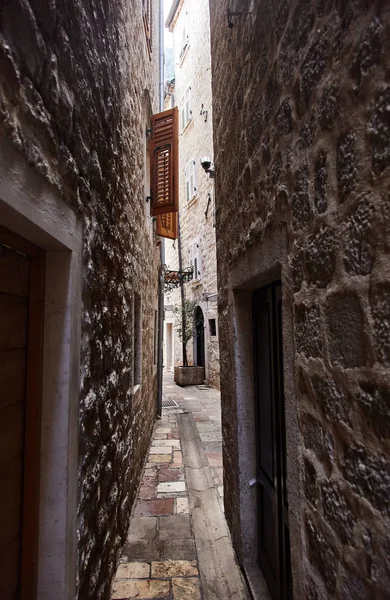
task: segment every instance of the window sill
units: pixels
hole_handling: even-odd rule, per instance
[[[194,279],[189,282],[189,283],[194,286],[197,285],[202,285],[202,280],[200,279]]]
[[[183,66],[182,65],[186,56],[188,52],[189,46],[190,46],[189,43],[186,43],[183,47],[180,54],[179,59],[179,66]]]
[[[182,130],[181,133],[184,134],[193,122],[193,118],[191,118],[186,124]]]
[[[196,195],[195,194],[187,203],[187,208],[189,208],[195,204],[196,204],[198,200],[198,196]]]

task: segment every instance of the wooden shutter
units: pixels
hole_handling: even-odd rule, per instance
[[[196,194],[196,165],[195,161],[191,161],[190,168],[190,184],[191,198],[195,196]]]
[[[189,86],[186,91],[185,98],[185,120],[186,124],[192,119],[191,100],[191,89]]]
[[[178,211],[173,213],[168,213],[157,216],[156,221],[156,234],[162,237],[173,239],[177,239],[178,235]]]
[[[152,0],[143,0],[143,20],[146,39],[148,51],[150,57],[152,50]]]
[[[186,197],[187,201],[190,201],[196,194],[196,164],[193,160],[187,165],[185,172]]]
[[[174,108],[153,116],[151,120],[152,126],[152,137],[150,145],[151,159],[151,183],[152,187],[151,216],[155,216],[178,211],[178,108]]]

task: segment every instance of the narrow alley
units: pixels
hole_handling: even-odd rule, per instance
[[[198,600],[205,598],[248,598],[234,555],[226,523],[223,516],[222,438],[220,408],[220,393],[206,386],[190,386],[185,389],[176,386],[170,373],[164,373],[163,416],[156,424],[129,530],[114,581],[112,600],[132,598],[160,598],[176,600]]]
[[[0,600],[390,600],[390,0],[0,0]]]

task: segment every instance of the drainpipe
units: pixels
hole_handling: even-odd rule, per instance
[[[157,404],[157,416],[161,418],[162,412],[162,400],[163,378],[163,349],[164,309],[164,276],[162,269],[159,278],[158,295],[159,324],[158,329],[158,346],[157,375],[158,381]],[[160,0],[159,7],[159,103],[160,111],[163,111],[164,105],[164,0]],[[165,263],[165,240],[161,237],[160,254],[161,268]]]

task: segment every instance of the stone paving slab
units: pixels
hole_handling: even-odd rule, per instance
[[[148,599],[171,600],[239,600],[243,597],[239,589],[229,588],[228,595],[220,596],[211,594],[202,588],[199,564],[199,552],[207,546],[207,535],[221,536],[215,547],[217,553],[233,553],[224,519],[216,523],[208,521],[204,511],[212,506],[223,512],[223,482],[220,395],[216,390],[208,389],[198,390],[194,385],[183,389],[175,385],[171,374],[165,374],[163,393],[177,402],[179,408],[163,410],[163,416],[156,424],[128,534],[119,563],[112,590],[111,600]],[[184,412],[191,412],[198,431],[198,440],[184,432],[181,439],[179,433],[178,420]],[[185,469],[183,463],[183,443],[191,452],[187,453]],[[198,542],[194,538],[194,517],[198,524]],[[228,560],[226,564],[228,571],[236,567],[235,563]],[[214,566],[210,563],[206,568],[212,573]],[[191,487],[192,501],[188,494],[188,486]],[[201,561],[207,560],[207,550]],[[199,530],[199,519],[203,525]],[[200,443],[202,452],[198,452]]]
[[[177,416],[181,411],[163,410],[163,418],[156,424],[151,446],[141,482],[137,501],[131,520],[126,542],[120,559],[113,585],[111,600],[128,600],[134,598],[141,600],[155,599],[166,600],[201,600],[201,588],[194,536],[182,460],[181,444],[177,424]]]

